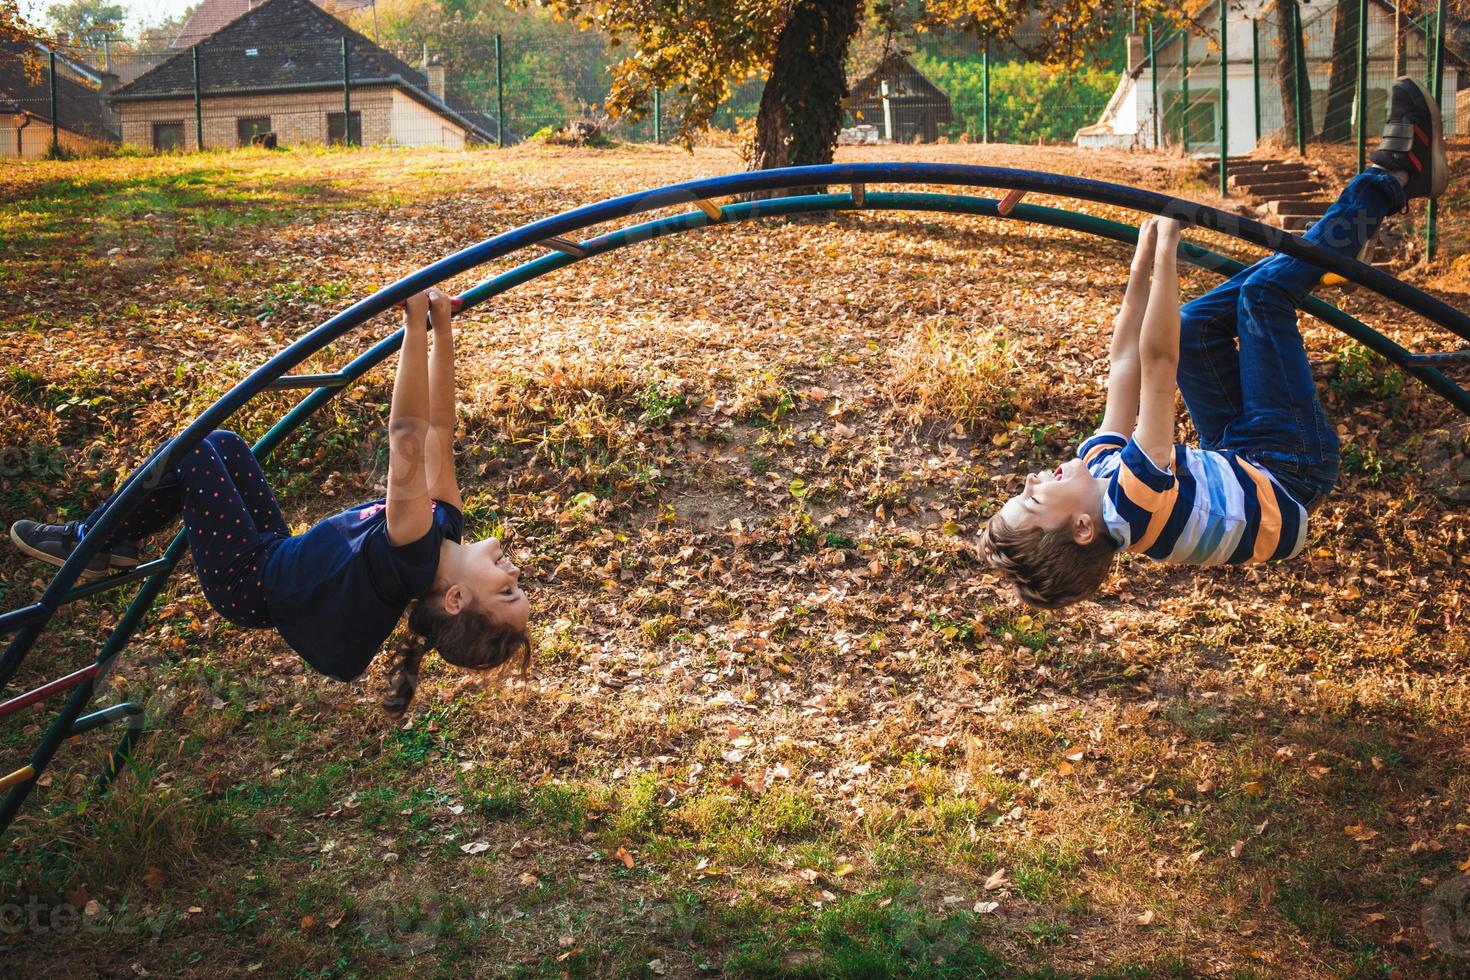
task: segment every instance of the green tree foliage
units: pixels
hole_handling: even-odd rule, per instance
[[[119,36],[127,12],[123,5],[102,0],[64,0],[46,7],[46,19],[61,39],[71,44],[94,50],[101,49],[104,37]]]
[[[1070,141],[1078,129],[1096,121],[1119,82],[1117,72],[1098,68],[1062,72],[1034,62],[1015,61],[991,66],[990,102],[991,137],[996,141],[1017,143]],[[977,138],[983,133],[983,68],[973,56],[940,56],[918,52],[908,56],[911,63],[951,98],[954,121],[941,129],[941,136]]]
[[[0,0],[0,45],[21,44],[42,38],[41,32],[23,18],[19,9],[17,0]],[[39,79],[41,72],[40,60],[33,51],[25,50],[21,55],[22,66],[28,76],[35,80]]]
[[[180,32],[197,5],[191,5],[178,14],[141,26],[134,37],[127,40],[131,49],[140,52],[158,52],[168,47]]]
[[[718,108],[743,82],[757,77],[827,78],[832,65],[784,73],[776,62],[782,34],[801,10],[834,7],[828,0],[625,0],[509,0],[526,6],[535,2],[584,27],[595,29],[626,44],[626,52],[613,68],[613,85],[607,101],[611,111],[636,118],[647,112],[653,90],[676,91],[681,135],[688,139],[712,122]],[[1115,24],[1133,8],[1141,20],[1156,16],[1169,20],[1179,17],[1177,5],[1158,0],[933,0],[852,0],[853,8],[889,41],[920,31],[954,30],[1002,42],[1024,30],[1035,33],[1030,55],[1058,67],[1075,68],[1108,39]],[[821,92],[783,91],[773,97],[782,103],[802,109],[785,123],[790,131],[771,133],[770,126],[782,121],[764,112],[756,139],[761,166],[773,163],[763,148],[775,143],[829,142],[835,138],[827,103],[841,94],[825,84]],[[846,57],[846,45],[821,45],[826,57]],[[820,129],[810,140],[800,131],[809,125]]]
[[[523,135],[549,124],[558,123],[604,100],[611,61],[605,39],[542,11],[513,11],[495,0],[379,0],[376,13],[365,7],[351,16],[351,25],[413,65],[421,66],[424,48],[445,65],[448,88],[480,109],[493,112],[495,96],[494,42],[501,35],[507,130]]]

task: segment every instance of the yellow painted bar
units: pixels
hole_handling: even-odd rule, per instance
[[[20,769],[0,778],[0,792],[4,792],[19,784],[28,780],[35,774],[35,770],[30,764]]]
[[[721,220],[723,216],[723,212],[719,205],[708,199],[700,198],[696,202],[713,223]]]

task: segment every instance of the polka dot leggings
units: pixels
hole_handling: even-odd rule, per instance
[[[235,432],[216,430],[176,465],[172,480],[166,481],[127,517],[111,542],[139,539],[169,526],[181,512],[195,567],[206,599],[216,611],[240,627],[270,628],[262,576],[267,553],[275,543],[290,536],[289,528],[259,465],[247,443]]]

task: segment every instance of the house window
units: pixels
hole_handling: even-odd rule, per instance
[[[238,117],[237,122],[238,141],[240,146],[252,146],[257,136],[271,131],[271,118],[267,116],[258,116],[254,117]]]
[[[352,145],[362,146],[361,115],[360,111],[353,110],[350,114],[350,131],[346,124],[346,114],[339,112],[328,112],[327,117],[328,143],[336,145],[348,142]]]
[[[152,126],[152,146],[157,151],[170,151],[182,149],[184,145],[184,124],[181,120],[173,122],[155,122]]]

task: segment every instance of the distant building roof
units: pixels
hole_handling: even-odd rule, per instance
[[[430,109],[468,129],[475,140],[495,141],[499,123],[451,93],[442,101],[431,93],[426,76],[307,0],[264,0],[191,47],[199,52],[200,86],[203,94],[247,96],[338,88],[342,86],[341,40],[347,40],[349,71],[353,88],[392,85]],[[111,93],[113,103],[194,97],[194,62],[188,48]]]
[[[51,120],[50,83],[44,66],[48,53],[42,45],[18,41],[0,42],[0,112],[25,113],[48,124]],[[73,75],[71,71],[59,71],[56,80],[58,125],[74,133],[105,141],[118,141],[118,135],[111,127],[99,89],[91,87]],[[26,73],[24,59],[28,53],[39,59],[43,65],[40,75],[33,81]],[[68,59],[61,59],[71,70],[80,71],[83,67]]]
[[[187,49],[260,5],[264,0],[203,0],[192,11],[170,46]],[[332,13],[342,13],[372,5],[376,0],[318,0],[320,6]]]
[[[932,103],[946,117],[940,122],[949,122],[950,101],[948,96],[902,55],[895,52],[885,57],[874,69],[851,86],[849,102],[854,104],[880,99],[882,95],[882,84],[885,80],[890,83],[889,97],[895,99],[916,99]]]

